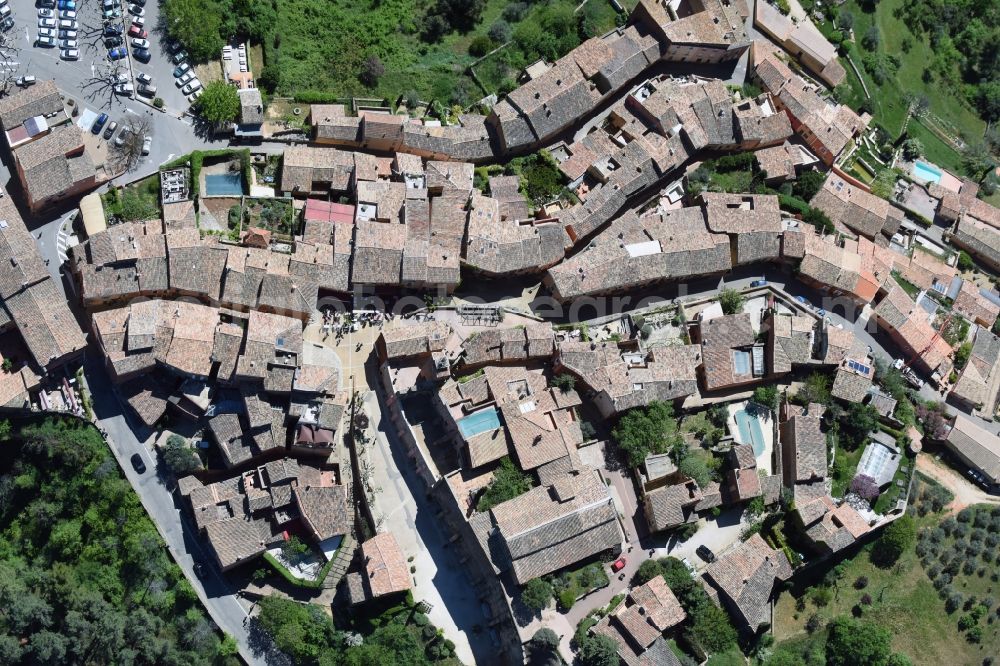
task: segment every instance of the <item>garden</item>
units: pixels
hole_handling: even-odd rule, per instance
[[[276,198],[258,198],[244,197],[242,207],[243,225],[244,229],[252,227],[266,229],[276,235],[290,237],[296,233],[296,218],[291,200]]]
[[[158,219],[160,215],[160,182],[158,173],[149,177],[121,188],[110,188],[106,194],[101,195],[105,216],[110,224]]]

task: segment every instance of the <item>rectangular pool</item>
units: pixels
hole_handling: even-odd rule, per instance
[[[738,426],[742,443],[752,445],[756,457],[760,457],[765,452],[765,442],[760,420],[755,416],[750,415],[744,410],[735,412],[734,417]]]
[[[457,424],[463,436],[467,439],[481,433],[497,429],[500,427],[499,417],[495,407],[488,408],[475,412],[458,420]]]
[[[238,196],[244,194],[243,189],[242,174],[212,174],[205,176],[205,183],[206,195],[211,196],[220,196],[233,195]]]
[[[913,174],[916,178],[930,182],[937,183],[941,180],[942,172],[934,166],[918,160],[914,163]]]

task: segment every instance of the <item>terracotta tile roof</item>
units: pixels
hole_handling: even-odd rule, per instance
[[[952,351],[951,347],[941,336],[936,334],[929,321],[930,317],[926,311],[920,307],[898,286],[893,286],[887,295],[874,310],[879,325],[887,328],[908,355],[916,357],[928,371],[933,371],[946,360]]]
[[[63,102],[54,80],[44,80],[26,88],[17,88],[0,100],[0,123],[5,131],[9,131],[21,125],[28,119],[38,116],[47,116],[64,110]]]
[[[827,478],[827,448],[826,439],[821,430],[821,409],[811,409],[809,414],[795,414],[781,424],[780,431],[783,444],[787,443],[788,451],[785,455],[789,459],[785,466],[791,472],[791,476],[785,481],[790,485],[802,482],[808,482]]]
[[[685,483],[665,486],[646,493],[644,499],[646,517],[651,530],[655,532],[675,527],[689,521],[695,514],[697,507],[703,496],[702,492],[695,482],[689,481]]]
[[[951,237],[953,243],[975,255],[993,267],[1000,267],[1000,231],[993,227],[970,216],[963,216],[958,222]]]
[[[1000,307],[991,300],[985,297],[972,281],[963,281],[959,292],[953,305],[954,310],[973,321],[988,328],[992,327],[1000,312]]]
[[[719,595],[727,600],[742,624],[754,630],[769,619],[768,604],[775,582],[787,580],[791,575],[791,566],[783,552],[771,549],[759,535],[755,534],[746,541],[721,556],[705,570],[703,577],[718,591]]]
[[[451,328],[447,323],[436,321],[426,321],[414,323],[403,322],[395,326],[384,326],[380,334],[380,347],[384,349],[387,357],[391,359],[420,355],[443,350],[451,334]]]
[[[513,217],[501,218],[503,206],[500,201],[474,193],[468,215],[468,238],[464,251],[464,263],[487,274],[500,275],[525,271],[539,271],[555,264],[563,258],[565,235],[561,225],[555,222],[534,223],[529,219]]]
[[[354,160],[353,153],[332,148],[297,145],[286,149],[283,156],[281,180],[281,190],[287,192],[310,193],[315,186],[320,191],[348,191],[354,170]]]
[[[749,348],[755,344],[755,337],[751,326],[749,314],[738,314],[715,318],[701,323],[701,345],[706,387],[710,391],[754,380],[751,361],[737,366],[736,353],[749,353]]]
[[[54,128],[50,133],[15,150],[14,155],[18,165],[21,178],[30,200],[34,205],[60,195],[81,184],[97,184],[97,170],[89,153],[85,150],[76,154],[83,146],[83,140],[80,128],[71,123]]]
[[[953,427],[947,436],[945,441],[948,447],[956,453],[966,462],[980,471],[993,483],[1000,483],[1000,439],[994,434],[977,425],[972,419],[960,414],[955,419]]]
[[[347,496],[346,486],[338,485],[326,487],[300,485],[292,489],[301,515],[316,539],[321,541],[334,536],[348,534],[352,531],[353,511]]]
[[[76,320],[66,305],[65,298],[51,279],[44,279],[6,298],[3,304],[22,337],[35,362],[42,367],[49,367],[51,363],[56,362],[83,349],[87,343]]]
[[[891,235],[897,230],[903,218],[903,212],[889,202],[849,183],[832,172],[809,204],[826,213],[834,223],[848,228],[868,238],[873,238],[880,233]]]
[[[411,578],[406,560],[394,536],[390,533],[380,533],[361,544],[362,555],[365,565],[365,579],[373,597],[378,597],[411,589]]]

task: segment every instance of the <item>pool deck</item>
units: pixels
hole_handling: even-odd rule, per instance
[[[761,418],[761,428],[764,444],[764,450],[756,459],[758,469],[764,470],[769,475],[773,474],[773,430],[771,419]],[[738,444],[748,444],[752,442],[743,442],[735,416],[736,413],[745,409],[749,401],[730,403],[727,407],[728,416],[727,425],[729,432]]]

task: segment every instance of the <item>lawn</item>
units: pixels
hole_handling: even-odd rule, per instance
[[[914,35],[896,15],[905,0],[883,0],[875,5],[874,13],[864,13],[857,0],[849,0],[841,7],[853,13],[855,42],[851,58],[862,72],[869,89],[873,94],[874,119],[896,137],[902,129],[907,107],[904,97],[906,93],[925,94],[930,101],[930,112],[950,126],[958,133],[973,139],[981,138],[986,125],[962,95],[960,87],[935,77],[928,82],[923,81],[922,75],[930,60],[923,39]],[[873,24],[878,26],[880,37],[876,52],[898,55],[900,66],[895,76],[888,77],[883,85],[878,86],[863,69],[862,59],[866,52],[861,39]],[[929,153],[928,158],[937,161]],[[961,76],[956,72],[956,81]],[[904,50],[904,39],[908,48]]]
[[[857,467],[865,447],[862,445],[853,450],[846,449],[840,445],[839,439],[834,433],[828,433],[828,439],[834,441],[835,452],[833,465],[832,488],[832,497],[843,497],[856,473]]]
[[[115,220],[123,222],[136,221],[158,218],[160,214],[160,188],[159,175],[158,173],[121,189],[113,188],[101,197],[106,217],[111,223]]]

